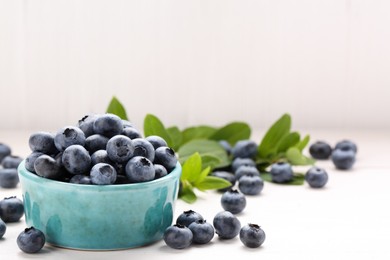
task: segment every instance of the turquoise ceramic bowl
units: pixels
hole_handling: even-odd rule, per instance
[[[67,248],[87,250],[116,250],[144,246],[162,239],[165,229],[172,224],[175,203],[177,199],[181,169],[179,162],[175,169],[168,175],[159,179],[143,183],[112,185],[86,185],[66,183],[43,178],[36,175],[26,170],[23,161],[19,167],[18,171],[23,194],[26,224],[39,229],[45,234],[47,242],[53,245]]]

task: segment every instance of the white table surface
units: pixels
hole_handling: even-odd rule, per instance
[[[17,223],[8,223],[6,233],[0,241],[0,259],[86,259],[194,259],[205,257],[224,259],[328,259],[332,257],[338,259],[390,259],[389,237],[390,233],[390,212],[389,208],[390,192],[390,134],[384,131],[310,131],[313,140],[326,140],[332,145],[341,139],[348,138],[355,141],[358,145],[357,162],[351,171],[340,171],[335,169],[331,161],[318,161],[317,165],[325,168],[329,174],[329,181],[325,189],[310,189],[307,184],[300,186],[288,186],[266,183],[260,196],[247,197],[247,206],[243,213],[237,215],[242,224],[251,222],[258,224],[265,230],[267,236],[262,248],[250,249],[243,246],[238,237],[231,240],[219,240],[216,235],[208,245],[195,246],[182,250],[169,249],[162,240],[150,246],[127,250],[95,252],[64,249],[46,245],[40,253],[32,255],[21,252],[16,243],[17,235],[26,227],[23,218]],[[185,210],[192,209],[203,215],[207,221],[211,222],[215,214],[222,210],[219,193],[211,191],[206,193],[198,193],[199,199],[195,204],[188,204],[180,200],[176,203],[175,218]],[[0,131],[0,141],[12,146],[13,154],[25,157],[29,154],[28,141],[30,131]],[[11,196],[21,197],[20,185],[14,189],[0,189],[0,198]],[[256,140],[263,135],[254,135]]]

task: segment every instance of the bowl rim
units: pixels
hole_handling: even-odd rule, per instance
[[[72,188],[85,190],[98,191],[116,191],[120,190],[141,189],[149,188],[154,186],[158,186],[180,178],[182,167],[179,161],[177,163],[174,169],[169,173],[165,176],[160,178],[149,181],[136,183],[122,184],[99,185],[87,184],[78,184],[66,182],[59,181],[46,178],[39,176],[29,171],[25,167],[25,159],[18,165],[18,175],[22,177],[40,185],[51,185],[51,187],[55,187]]]

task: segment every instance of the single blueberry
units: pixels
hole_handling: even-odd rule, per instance
[[[153,135],[151,136],[149,136],[145,138],[148,141],[152,144],[155,150],[160,147],[168,146],[167,142],[161,137]]]
[[[94,114],[90,114],[85,116],[81,119],[78,122],[78,127],[83,131],[86,138],[94,134],[95,134],[94,127],[94,122],[98,116],[99,115]]]
[[[259,225],[250,223],[245,225],[241,228],[239,236],[242,243],[247,247],[251,248],[255,248],[259,247],[264,243],[266,236],[264,231]]]
[[[343,141],[339,141],[335,146],[335,149],[350,150],[355,151],[353,152],[357,153],[357,145],[353,142],[349,140],[341,140]]]
[[[84,146],[85,144],[85,135],[83,131],[80,128],[72,126],[67,126],[60,129],[59,129],[54,138],[54,143],[58,151],[63,151],[68,147],[72,145],[79,145]]]
[[[109,164],[103,163],[99,163],[95,165],[94,165],[91,170],[90,175],[91,182],[94,184],[101,185],[107,185],[115,183],[117,176],[117,174],[115,168]]]
[[[239,234],[241,226],[241,224],[237,217],[230,212],[228,211],[223,211],[216,214],[213,220],[213,225],[215,229],[217,235],[222,239],[231,239],[235,237]]]
[[[236,180],[239,180],[242,176],[247,175],[261,176],[260,175],[260,173],[256,167],[252,166],[248,166],[242,165],[244,166],[241,166],[236,170],[235,175]]]
[[[106,137],[102,135],[98,134],[93,134],[95,135],[91,135],[85,139],[85,147],[91,155],[92,154],[99,150],[105,150],[109,139]]]
[[[276,183],[286,183],[292,180],[293,178],[293,173],[292,168],[290,164],[286,162],[278,162],[273,164],[272,163],[270,172],[272,180],[272,181]]]
[[[235,173],[240,166],[251,166],[256,167],[256,164],[254,160],[250,158],[242,158],[238,157],[234,159],[231,166],[233,174],[234,173]]]
[[[316,166],[312,167],[307,171],[305,175],[305,179],[311,188],[322,188],[327,183],[328,179],[328,175],[326,171],[323,168],[315,167]]]
[[[37,175],[45,178],[57,180],[61,178],[62,174],[63,173],[61,168],[58,164],[56,160],[48,155],[43,154],[45,155],[42,155],[37,158],[36,159],[34,163],[34,171]]]
[[[175,225],[168,227],[164,232],[163,239],[168,246],[174,249],[183,249],[188,247],[192,244],[193,234],[189,228],[185,226],[176,224]]]
[[[46,241],[45,236],[42,231],[33,227],[29,227],[31,228],[27,228],[17,236],[17,244],[18,246],[23,252],[31,254],[32,253],[36,253],[42,249]]]
[[[188,211],[184,211],[177,217],[176,224],[187,226],[187,227],[192,223],[199,220],[204,220],[204,219],[201,214],[198,213],[192,210],[186,210]]]
[[[123,129],[121,134],[126,136],[130,138],[131,139],[142,138],[142,137],[141,133],[135,128],[133,127],[127,127]]]
[[[155,174],[155,179],[156,179],[166,176],[168,173],[165,167],[159,164],[154,164]]]
[[[16,169],[23,160],[21,157],[12,155],[9,155],[4,158],[3,159],[1,163],[4,169],[5,168],[12,168]]]
[[[106,148],[107,153],[109,158],[114,162],[123,163],[127,162],[134,154],[134,147],[133,143],[131,139],[125,136],[121,135],[119,135],[112,137],[108,142]]]
[[[126,175],[130,182],[143,182],[153,180],[155,176],[155,170],[152,162],[146,158],[141,156],[136,156],[129,160],[125,168]]]
[[[3,237],[6,231],[7,227],[4,221],[0,218],[0,239]]]
[[[135,126],[130,121],[122,119],[122,122],[123,128],[127,128],[130,127],[134,128]]]
[[[96,118],[93,125],[94,131],[95,133],[103,135],[110,138],[116,135],[118,135],[122,133],[123,129],[123,125],[122,121],[118,116],[113,114],[107,113],[108,114],[101,115]]]
[[[238,187],[241,192],[246,195],[256,195],[260,194],[263,189],[264,185],[264,183],[261,177],[256,175],[250,175],[252,174],[248,175],[245,175],[241,177],[238,181]]]
[[[17,169],[1,169],[0,167],[0,187],[5,188],[15,188],[19,182],[19,179]]]
[[[229,142],[225,140],[220,140],[219,143],[224,149],[229,156],[232,152],[232,148]]]
[[[192,242],[196,244],[206,244],[210,242],[214,236],[215,231],[213,226],[205,220],[199,220],[192,222],[188,227],[191,231],[193,235],[193,239]]]
[[[163,165],[167,170],[169,172],[171,172],[176,166],[178,160],[177,158],[174,150],[168,147],[165,147],[164,146],[157,148],[155,151],[155,163]]]
[[[29,141],[29,145],[30,149],[34,152],[41,152],[47,154],[54,154],[58,152],[58,151],[54,143],[54,134],[47,132],[37,132],[31,135],[30,136]]]
[[[91,157],[91,166],[93,166],[97,164],[98,163],[102,163],[113,164],[111,160],[109,158],[106,150],[98,150],[92,154]]]
[[[153,146],[150,142],[143,138],[135,138],[137,139],[133,139],[132,142],[134,146],[134,156],[142,156],[148,158],[149,160],[153,162],[155,157],[155,150]]]
[[[219,170],[211,173],[211,175],[217,177],[222,178],[230,182],[231,184],[230,186],[225,188],[219,189],[217,190],[223,192],[224,192],[228,190],[235,185],[236,181],[236,178],[234,174],[230,172],[226,171],[219,171]]]
[[[257,155],[258,151],[258,146],[254,141],[248,140],[239,140],[234,146],[232,150],[232,154],[234,158],[240,157],[241,158],[253,158]]]
[[[0,201],[0,218],[6,223],[13,222],[17,222],[20,220],[24,213],[24,209],[23,202],[19,199],[14,196],[10,197],[7,197]]]
[[[67,147],[63,153],[62,156],[62,161],[63,165],[67,171],[73,174],[87,174],[89,171],[91,167],[91,158],[88,152],[83,146],[79,145],[72,145],[68,147]]]
[[[92,184],[92,182],[90,176],[82,175],[74,175],[70,178],[69,183],[80,184]]]
[[[7,145],[3,143],[0,143],[0,164],[4,158],[9,155],[11,155],[11,150],[10,146]]]
[[[338,169],[343,170],[347,170],[351,168],[354,164],[356,160],[356,154],[353,150],[348,147],[338,149],[334,149],[331,156],[332,161],[336,167]]]
[[[329,158],[332,152],[332,150],[331,146],[327,143],[323,141],[316,141],[316,142],[311,145],[310,144],[309,151],[310,155],[315,159],[324,160]]]
[[[34,164],[36,159],[42,155],[44,155],[43,153],[39,152],[33,152],[27,156],[25,162],[25,168],[29,171],[35,173]]]
[[[241,213],[245,208],[246,206],[246,199],[244,195],[237,190],[233,189],[225,192],[221,197],[221,204],[223,209],[232,213],[235,214]]]

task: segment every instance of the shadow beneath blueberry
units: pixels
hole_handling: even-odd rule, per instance
[[[168,246],[164,243],[159,247],[158,246],[158,251],[163,253],[174,254],[182,254],[187,253],[192,249],[193,245],[190,245],[189,247],[182,249],[175,249]]]
[[[255,248],[252,248],[248,247],[241,243],[241,247],[240,245],[239,250],[245,251],[245,253],[250,252],[251,252],[258,253],[256,252],[262,251],[264,250],[264,246],[263,245],[259,247]]]

